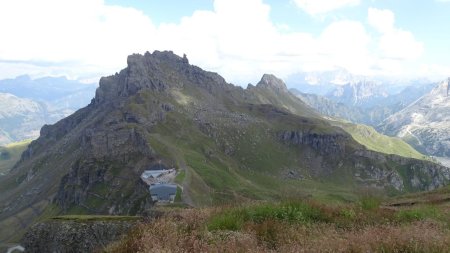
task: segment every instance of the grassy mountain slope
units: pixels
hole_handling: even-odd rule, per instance
[[[347,123],[340,121],[335,121],[336,125],[341,127],[347,132],[359,143],[365,146],[367,149],[382,153],[389,154],[395,154],[400,156],[413,158],[418,159],[428,159],[427,156],[420,153],[403,140],[399,138],[394,137],[390,137],[379,133],[372,127],[364,125]]]

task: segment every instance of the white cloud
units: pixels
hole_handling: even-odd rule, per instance
[[[395,17],[394,13],[392,11],[388,10],[382,10],[374,8],[369,8],[368,11],[368,20],[369,24],[375,28],[377,30],[382,33],[390,32],[394,29]]]
[[[78,63],[82,65],[96,65],[106,69],[118,68],[119,63],[123,66],[126,61],[126,56],[132,52],[141,52],[150,47],[155,28],[150,19],[141,12],[136,9],[105,5],[101,0],[85,0],[73,1],[51,0],[36,1],[30,0],[17,0],[13,1],[0,1],[0,31],[3,38],[0,42],[0,60],[41,61],[58,63],[62,64],[66,62]]]
[[[423,43],[416,41],[416,40],[411,32],[404,31],[400,30],[396,30],[382,35],[379,41],[379,47],[383,53],[383,57],[402,60],[413,60],[419,58],[422,54],[424,50],[423,47]]]
[[[245,85],[249,81],[253,82],[263,73],[270,72],[282,76],[287,76],[292,73],[304,69],[314,70],[321,69],[330,69],[341,66],[357,71],[367,72],[371,61],[367,47],[370,39],[362,23],[354,21],[337,21],[331,24],[317,37],[307,33],[281,31],[276,24],[272,23],[269,16],[270,7],[259,0],[245,1],[246,5],[242,7],[241,0],[215,0],[214,12],[206,11],[196,12],[190,17],[185,17],[180,24],[173,24],[161,26],[158,30],[159,46],[165,45],[172,49],[179,54],[186,53],[192,62],[224,75],[228,80]],[[236,9],[236,5],[241,7]]]
[[[319,39],[321,53],[324,53],[328,57],[324,57],[320,60],[332,62],[334,66],[339,66],[354,71],[367,73],[371,59],[370,53],[368,49],[368,45],[370,41],[370,37],[367,33],[364,27],[360,22],[352,21],[339,21],[333,23],[327,27],[321,35]]]
[[[368,23],[378,31],[381,35],[378,41],[378,45],[379,49],[382,53],[382,57],[400,60],[411,60],[416,59],[421,56],[424,50],[423,47],[423,43],[417,41],[412,33],[395,27],[395,16],[393,12],[389,10],[384,10],[373,8],[368,8]]]
[[[180,55],[186,53],[190,62],[208,70],[217,71],[229,81],[242,85],[257,81],[263,73],[272,73],[284,77],[302,70],[322,70],[343,67],[357,74],[371,74],[373,68],[384,61],[390,63],[382,66],[384,71],[389,71],[389,66],[395,67],[397,72],[400,63],[418,55],[410,52],[421,52],[421,44],[408,32],[395,28],[393,20],[384,25],[377,21],[377,16],[390,16],[384,11],[373,11],[371,25],[378,27],[381,33],[371,37],[363,23],[357,21],[339,20],[331,23],[318,35],[294,31],[273,22],[270,18],[270,7],[261,0],[215,0],[213,11],[195,11],[192,15],[182,18],[180,22],[156,25],[152,23],[151,19],[136,9],[107,5],[101,0],[81,0],[77,1],[59,0],[17,0],[13,1],[0,1],[0,32],[5,39],[0,40],[0,78],[11,77],[20,74],[31,74],[37,76],[48,74],[87,78],[94,76],[111,74],[125,67],[127,54],[158,50],[171,50]],[[358,1],[335,1],[333,6],[356,5]],[[371,50],[371,44],[375,42],[379,44],[377,51]]]
[[[345,7],[358,5],[360,2],[360,0],[294,0],[294,3],[300,8],[306,12],[312,15],[323,14]]]
[[[424,64],[422,65],[421,65],[418,71],[418,75],[425,77],[430,77],[437,81],[446,78],[450,77],[450,66],[445,66],[436,64],[432,64],[426,65],[428,64]]]

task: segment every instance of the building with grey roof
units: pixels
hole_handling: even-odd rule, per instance
[[[151,196],[153,201],[164,202],[170,202],[170,203],[174,202],[177,190],[177,185],[175,184],[159,183],[161,184],[151,184],[149,188]]]

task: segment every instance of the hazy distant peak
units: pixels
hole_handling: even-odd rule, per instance
[[[432,94],[436,96],[436,95],[443,96],[447,96],[448,98],[450,91],[449,93],[450,89],[449,85],[450,83],[450,77],[442,81],[433,89]]]
[[[273,90],[279,92],[281,91],[286,92],[288,91],[287,88],[286,84],[280,79],[275,76],[276,75],[270,74],[264,74],[259,82],[258,81],[257,87],[265,88]]]

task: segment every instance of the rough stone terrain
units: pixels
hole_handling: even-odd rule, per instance
[[[91,220],[87,221],[55,220],[38,223],[32,226],[29,231],[25,234],[22,244],[27,252],[34,253],[48,252],[59,253],[82,252],[92,252],[97,251],[99,252],[110,243],[119,239],[123,235],[127,234],[137,221],[95,221]]]

